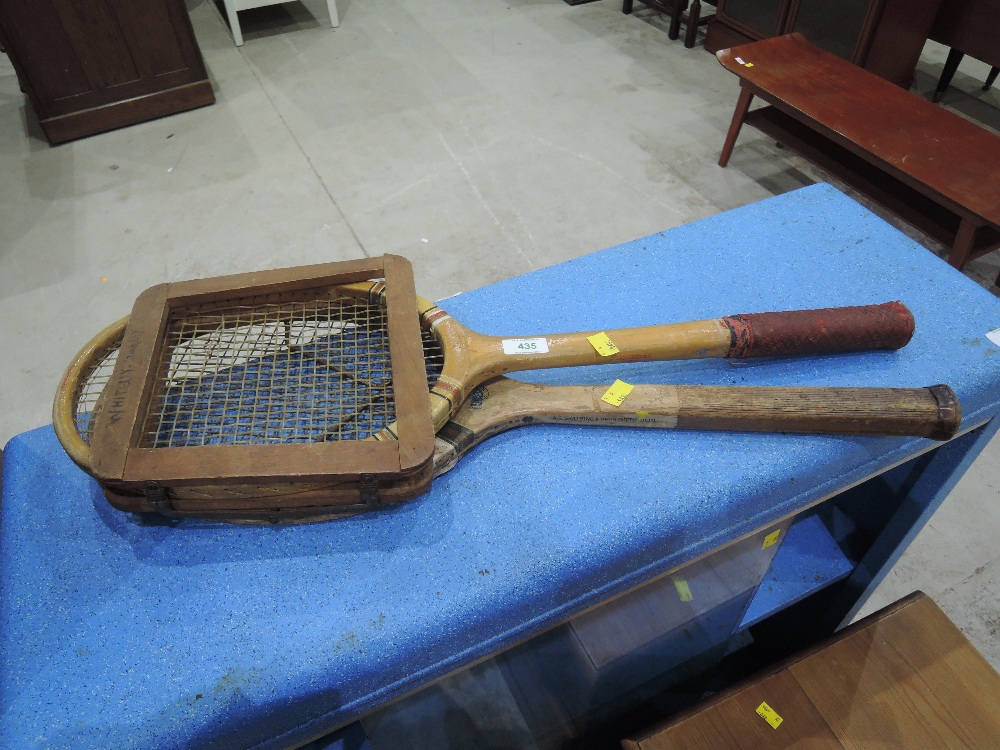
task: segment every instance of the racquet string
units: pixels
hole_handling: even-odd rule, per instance
[[[428,387],[429,391],[436,384],[443,369],[445,356],[444,351],[438,340],[432,332],[425,328],[421,329],[422,337],[423,351]]]
[[[280,330],[275,326],[247,326],[226,331],[217,327],[203,331],[181,344],[181,331],[185,326],[177,325],[174,332],[175,348],[167,378],[174,382],[168,393],[162,396],[157,416],[176,430],[183,423],[184,414],[179,402],[185,398],[191,403],[187,409],[190,416],[198,412],[192,387],[213,364],[216,371],[215,387],[220,388],[224,382],[230,385],[242,378],[269,372],[273,381],[277,369],[284,367],[286,377],[291,368],[291,356],[284,344],[292,342],[292,331],[297,342],[306,336],[306,325],[282,321]],[[122,339],[119,335],[96,352],[74,399],[74,423],[81,438],[87,445],[91,444],[94,418],[101,405],[101,397],[114,369]],[[429,329],[421,329],[428,389],[433,388],[443,368],[445,355],[440,343]],[[360,304],[355,298],[344,298],[340,311],[341,324],[356,326],[347,335],[356,337],[359,318],[370,317],[369,305]],[[210,444],[208,420],[202,419],[200,432],[205,439],[202,444]],[[302,349],[303,356],[330,342],[315,341]],[[146,446],[170,444],[169,434],[158,440],[146,440]],[[252,416],[235,417],[238,424],[249,425]],[[183,428],[190,434],[198,421],[197,417]],[[203,382],[205,394],[211,397],[213,389]],[[205,320],[195,323],[195,328],[207,329]],[[300,371],[298,381],[308,380],[307,374]],[[230,370],[228,379],[219,376],[226,369]],[[269,358],[267,343],[274,352]],[[249,362],[256,353],[258,362]],[[254,390],[258,394],[262,389],[255,385]],[[215,415],[222,416],[221,408]]]
[[[94,417],[102,404],[102,395],[113,373],[122,341],[121,337],[116,337],[94,354],[85,374],[81,377],[77,392],[74,398],[74,424],[79,435],[86,445],[92,444]]]
[[[156,383],[145,422],[141,446],[154,448],[211,445],[282,444],[366,439],[396,420],[385,307],[346,295],[317,300],[298,295],[292,298],[251,298],[213,305],[172,310],[162,345]]]

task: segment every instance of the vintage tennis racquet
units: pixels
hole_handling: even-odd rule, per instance
[[[432,469],[433,435],[456,413],[467,395],[484,380],[515,370],[641,360],[720,356],[761,356],[900,347],[913,331],[913,318],[901,303],[816,311],[756,314],[638,329],[516,338],[484,336],[465,329],[439,307],[414,296],[399,295],[401,260],[386,256],[386,281],[343,282],[371,270],[365,264],[331,274],[330,265],[188,282],[147,290],[137,302],[130,320],[113,326],[85,347],[67,370],[53,409],[55,429],[71,457],[100,481],[111,503],[124,510],[203,514],[268,513],[284,517],[324,512],[351,512],[412,497],[426,489]],[[418,339],[395,345],[385,324],[389,290],[395,288],[397,318],[407,298]],[[390,454],[370,443],[398,443],[401,434],[409,449]],[[409,400],[400,406],[398,371],[406,375]],[[416,403],[414,383],[422,381],[423,403]],[[380,475],[377,458],[394,458]],[[331,443],[347,450],[329,453]],[[429,411],[427,441],[422,430]]]
[[[499,376],[475,388],[455,416],[438,431],[435,441],[433,476],[445,474],[476,446],[500,432],[531,424],[548,424],[735,431],[917,436],[941,440],[951,439],[961,424],[961,410],[957,397],[947,385],[924,388],[901,388],[637,385],[617,405],[608,386],[554,386],[533,384]],[[61,440],[74,460],[89,472],[92,415],[111,373],[128,319],[122,319],[98,334],[79,354],[68,371],[54,409],[54,421]],[[274,513],[251,507],[238,514],[218,504],[219,497],[202,497],[205,506],[189,514],[231,519],[273,519]],[[442,356],[436,340],[426,331],[424,335],[430,387],[436,382]],[[316,520],[345,514],[298,510],[288,515],[290,520],[306,517]],[[140,510],[137,499],[111,491],[110,499],[127,509]]]
[[[916,388],[658,385],[551,386],[498,377],[477,387],[455,416],[437,433],[434,460],[435,478],[448,471],[473,448],[494,435],[515,428],[535,424],[577,425],[755,432],[915,436],[944,441],[953,438],[961,424],[961,408],[956,394],[946,385]]]
[[[518,371],[628,362],[713,358],[745,358],[900,349],[911,339],[915,325],[911,312],[899,301],[874,305],[733,315],[715,319],[627,329],[514,337],[485,335],[468,329],[435,304],[418,297],[419,312],[423,328],[430,333],[440,350],[433,353],[425,340],[425,359],[440,371],[431,391],[432,420],[436,431],[452,418],[475,387],[494,377]],[[347,293],[364,295],[376,303],[384,291],[380,282],[343,286]],[[393,437],[391,427],[378,438]]]

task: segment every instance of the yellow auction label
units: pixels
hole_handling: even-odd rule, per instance
[[[762,702],[756,709],[756,713],[768,723],[772,728],[777,729],[783,720],[781,716],[776,713],[766,702]]]
[[[689,602],[693,600],[693,596],[688,583],[684,578],[677,576],[673,576],[672,580],[676,589],[681,602]]]
[[[782,530],[778,529],[765,536],[762,545],[762,549],[766,549],[771,546],[777,543],[780,536],[781,531]]]
[[[601,332],[587,337],[587,339],[601,356],[610,356],[619,352],[618,348],[604,332]]]
[[[624,401],[634,388],[634,386],[617,379],[608,390],[604,394],[601,398],[602,401],[616,407],[620,407]]]

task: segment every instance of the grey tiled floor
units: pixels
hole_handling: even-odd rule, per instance
[[[42,139],[7,60],[0,57],[0,442],[49,421],[50,400],[69,357],[95,332],[127,312],[139,291],[161,281],[398,252],[412,259],[422,295],[438,299],[810,184],[823,176],[752,130],[743,133],[728,169],[715,164],[737,93],[736,81],[706,52],[667,41],[662,21],[646,10],[627,18],[611,0],[571,8],[559,0],[340,0],[341,28],[329,29],[323,0],[295,3],[243,13],[246,46],[236,49],[219,11],[209,0],[187,2],[217,95],[217,105],[50,149]],[[932,595],[995,665],[1000,665],[1000,549],[1000,446],[995,440],[892,572],[865,612],[918,588]],[[944,103],[994,131],[1000,126],[1000,91],[980,92],[987,66],[965,61]],[[918,70],[916,91],[931,91],[944,59],[943,49],[928,44]],[[987,257],[970,265],[968,274],[987,287],[999,268]]]

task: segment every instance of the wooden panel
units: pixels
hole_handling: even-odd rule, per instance
[[[729,25],[717,20],[718,12],[715,18],[709,21],[704,45],[706,50],[713,53],[723,49],[751,42],[753,38],[737,31]]]
[[[869,71],[906,89],[911,87],[915,68],[939,8],[940,0],[889,0],[884,3],[872,25],[862,36],[855,62]]]
[[[180,487],[187,485],[207,485],[222,479],[228,484],[257,482],[274,484],[278,478],[306,482],[320,482],[334,474],[347,480],[363,473],[399,473],[398,447],[395,442],[372,442],[301,443],[290,445],[247,445],[231,446],[209,445],[189,447],[144,449],[134,448],[129,451],[124,476],[126,482],[154,481]]]
[[[716,11],[725,22],[736,30],[746,35],[757,39],[764,38],[782,33],[787,23],[792,0],[720,0]]]
[[[157,349],[157,341],[167,321],[166,295],[169,285],[161,284],[144,291],[136,300],[123,339],[112,375],[102,394],[106,402],[96,417],[91,450],[91,469],[99,479],[120,479],[123,475],[129,449],[140,426],[141,416],[144,412],[143,395],[151,378],[155,375],[151,365]]]
[[[122,34],[132,49],[142,49],[142,55],[137,57],[137,63],[143,77],[160,76],[189,68],[196,63],[192,58],[189,47],[180,41],[188,39],[178,27],[173,17],[178,7],[161,3],[135,3],[130,0],[110,0],[114,5]]]
[[[148,0],[140,3],[127,0],[0,0],[0,24],[3,28],[9,54],[47,137],[55,143],[214,102],[214,98],[183,0]]]
[[[1000,66],[1000,0],[943,0],[929,33],[930,38],[947,46],[956,48],[973,57],[994,66]]]
[[[622,745],[630,750],[778,750],[782,748],[801,748],[805,750],[845,750],[843,746],[819,712],[802,692],[795,678],[787,673],[780,673],[763,683],[745,688],[707,711],[700,712],[681,720],[669,729],[638,740],[627,741]],[[783,720],[776,730],[755,712],[763,701],[775,709]]]
[[[149,94],[112,102],[103,106],[73,111],[41,120],[40,124],[49,143],[55,145],[87,136],[212,104],[215,100],[211,84],[205,81],[183,85]]]
[[[949,748],[996,747],[1000,739],[997,715],[1000,678],[928,597],[924,597],[901,609],[892,617],[877,622],[788,668],[848,750],[865,750],[877,744],[903,748]],[[982,732],[992,726],[993,732]]]
[[[434,430],[429,415],[426,366],[424,359],[420,319],[415,302],[416,294],[410,262],[401,256],[385,255],[386,304],[389,321],[391,366],[395,393],[400,471],[405,473],[425,464],[432,458],[434,451]]]
[[[778,5],[775,0],[720,0],[715,18],[709,25],[705,48],[713,53],[730,46],[801,30],[810,41],[899,85],[909,88],[915,66],[941,0],[864,0],[863,7],[853,6],[831,0],[789,0]]]
[[[77,3],[72,0],[54,0],[58,15],[77,54],[81,59],[84,73],[88,79],[91,90],[104,89],[135,81],[141,77],[127,40],[123,35],[117,11],[111,0],[92,0],[86,3]]]
[[[24,4],[0,0],[0,23],[6,40],[7,52],[15,66],[20,69],[22,82],[27,82],[37,113],[42,117],[48,110],[41,103],[86,93],[91,90],[91,84],[86,77],[83,64],[72,44],[53,0],[38,0],[32,4],[30,20],[24,16]]]
[[[991,748],[1000,747],[1000,677],[930,599],[919,592],[842,631],[827,642],[791,659],[771,672],[741,684],[659,729],[622,743],[635,750],[662,750],[669,748],[732,750],[811,748],[858,750],[877,748]],[[754,710],[765,700],[784,720],[773,730]]]
[[[381,277],[384,272],[382,257],[372,259],[368,258],[228,275],[172,283],[169,288],[169,295],[172,307],[208,303],[218,299],[226,299],[256,293],[266,286],[268,292],[281,293],[313,288],[322,284],[347,284]]]

